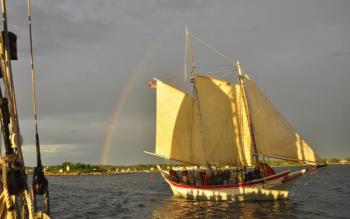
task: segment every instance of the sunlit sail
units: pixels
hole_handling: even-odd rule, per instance
[[[246,76],[248,83],[252,115],[252,122],[254,129],[254,134],[259,154],[272,157],[281,158],[294,161],[312,163],[323,163],[319,157],[315,152],[305,141],[292,127],[287,120],[283,117],[262,92],[255,84],[253,80]]]

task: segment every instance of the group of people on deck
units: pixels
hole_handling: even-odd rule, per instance
[[[247,171],[246,167],[240,168],[236,168],[232,170],[227,170],[229,169],[224,170],[216,169],[217,170],[209,169],[208,171],[204,170],[194,171],[187,171],[189,170],[180,171],[179,173],[171,169],[170,168],[169,175],[169,179],[174,182],[183,184],[188,185],[198,186],[215,185],[225,185],[232,184],[243,183],[259,179],[270,176],[275,174],[275,171],[268,164],[264,163],[259,163],[253,170]]]

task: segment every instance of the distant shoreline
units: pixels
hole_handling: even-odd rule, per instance
[[[45,173],[45,176],[60,176],[64,177],[77,176],[97,176],[118,175],[134,174],[139,173],[148,173],[144,171],[135,171],[137,172],[133,172],[117,173],[91,173],[85,174],[87,173],[80,174],[82,173],[75,173],[59,174]],[[150,173],[155,173],[159,171],[155,171],[153,172],[147,172]]]
[[[55,173],[45,172],[45,175],[50,177],[51,176],[60,176],[64,177],[77,176],[106,176],[131,174],[144,173],[148,173],[150,174],[160,172],[156,169],[152,170],[153,171],[147,170],[132,171],[126,172],[104,172],[106,173],[100,172],[83,173],[73,172]],[[300,166],[304,166],[306,165],[290,164],[288,165],[270,165],[273,167],[291,167]],[[328,165],[350,165],[350,163],[328,163]],[[31,175],[31,173],[28,173],[28,175]],[[180,168],[182,167],[177,167]]]

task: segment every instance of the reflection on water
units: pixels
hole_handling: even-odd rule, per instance
[[[110,176],[89,176],[67,177],[48,177],[50,184],[51,207],[54,218],[154,218],[350,218],[348,211],[350,207],[350,165],[338,165],[327,167],[305,176],[296,182],[291,192],[291,196],[289,200],[257,202],[227,202],[193,201],[174,197],[168,185],[164,182],[159,174],[134,174]]]
[[[259,218],[267,216],[275,218],[277,217],[284,218],[292,218],[297,216],[292,214],[295,210],[296,206],[290,205],[286,200],[270,202],[221,202],[199,201],[192,201],[174,197],[169,197],[161,201],[166,204],[156,207],[152,212],[153,218],[219,218]]]

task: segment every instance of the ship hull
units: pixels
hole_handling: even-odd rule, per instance
[[[295,172],[286,171],[264,178],[258,180],[254,180],[250,182],[228,185],[193,186],[176,183],[170,180],[167,172],[163,170],[158,166],[162,176],[171,188],[175,196],[184,197],[182,198],[197,200],[226,201],[244,201],[253,200],[264,201],[282,199],[288,198],[290,189],[296,180],[307,171],[303,169]]]

